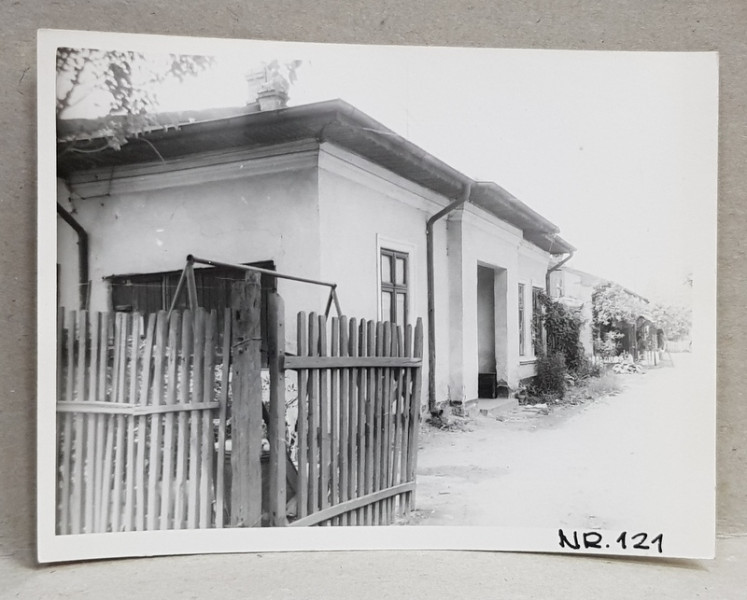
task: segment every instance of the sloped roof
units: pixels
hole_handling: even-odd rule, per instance
[[[524,239],[553,254],[567,253],[576,249],[558,235],[559,228],[496,184],[475,181],[342,100],[332,100],[264,112],[243,108],[168,114],[158,120],[163,124],[132,139],[118,150],[111,148],[90,152],[102,147],[103,138],[94,136],[87,138],[79,132],[96,127],[96,122],[76,120],[59,121],[57,138],[69,140],[77,136],[75,147],[85,152],[71,151],[71,141],[59,141],[58,147],[57,173],[63,178],[75,172],[98,168],[152,162],[156,159],[171,160],[197,153],[240,148],[244,149],[311,139],[331,142],[401,176],[448,198],[459,198],[467,184],[472,184],[471,202],[523,231]]]

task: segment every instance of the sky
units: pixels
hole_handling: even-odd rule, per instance
[[[568,265],[617,282],[656,302],[688,304],[691,289],[683,283],[693,273],[697,285],[699,256],[714,252],[711,236],[701,236],[705,228],[716,228],[717,62],[714,54],[469,49],[244,42],[238,45],[199,46],[199,51],[216,56],[213,67],[195,79],[160,90],[161,110],[177,110],[244,105],[249,94],[244,75],[270,61],[303,60],[290,91],[290,106],[339,97],[474,179],[495,182],[559,226],[563,238],[579,249]],[[91,116],[91,103],[82,102],[68,116]],[[165,45],[163,51],[183,51],[190,48]]]

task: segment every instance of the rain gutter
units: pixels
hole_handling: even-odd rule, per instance
[[[554,265],[547,270],[546,275],[546,292],[548,296],[551,296],[550,281],[550,274],[554,271],[558,270],[572,258],[575,254],[575,250],[572,250],[565,258]]]
[[[84,310],[87,306],[89,273],[88,242],[88,234],[76,219],[61,204],[57,203],[57,214],[74,230],[78,237],[79,286],[80,302],[80,308]]]
[[[436,355],[435,332],[435,299],[433,226],[435,222],[469,201],[472,188],[472,181],[467,181],[462,197],[448,205],[430,217],[426,224],[427,258],[427,284],[428,358],[429,362],[428,375],[428,409],[433,416],[438,413],[436,406]]]

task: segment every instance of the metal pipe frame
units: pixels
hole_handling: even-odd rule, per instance
[[[329,282],[280,273],[272,270],[246,265],[217,261],[196,257],[191,254],[187,256],[187,268],[196,263],[217,267],[231,268],[263,274],[278,278],[331,288],[325,311],[325,316],[328,316],[332,306],[334,303],[338,316],[342,316],[342,312],[336,291],[337,287],[337,283]],[[180,285],[183,280],[180,279]]]

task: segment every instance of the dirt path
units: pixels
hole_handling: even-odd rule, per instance
[[[703,460],[714,453],[698,435],[699,424],[691,418],[695,403],[713,403],[713,398],[696,398],[691,392],[691,355],[675,355],[676,367],[662,367],[641,375],[626,375],[624,392],[573,409],[563,409],[517,422],[479,416],[468,424],[472,431],[443,432],[424,425],[418,461],[417,511],[411,522],[427,525],[486,525],[520,527],[634,528],[655,530],[682,529],[682,521],[701,519],[703,502],[708,502],[708,473]]]

